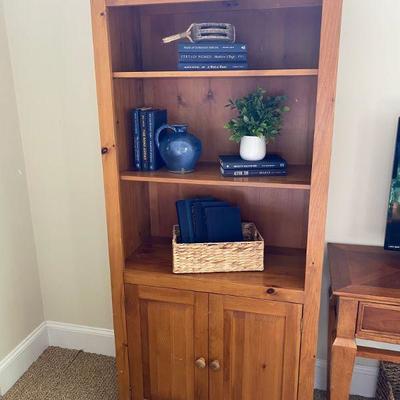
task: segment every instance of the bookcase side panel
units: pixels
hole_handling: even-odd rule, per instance
[[[118,162],[118,151],[116,141],[112,73],[107,14],[104,0],[91,0],[93,35],[99,118],[101,142],[103,158],[103,169],[105,188],[108,234],[112,292],[113,314],[116,349],[116,362],[120,399],[126,400],[130,399],[130,389],[127,344],[127,336],[125,319],[124,286],[123,280],[124,258],[121,219],[119,173]]]
[[[305,285],[304,321],[301,348],[301,357],[298,400],[310,400],[313,396],[315,363],[318,337],[318,325],[320,305],[323,263],[325,243],[325,232],[330,162],[333,129],[339,49],[342,4],[342,0],[323,0],[323,6],[319,79],[318,84],[313,163],[311,184],[309,220]]]

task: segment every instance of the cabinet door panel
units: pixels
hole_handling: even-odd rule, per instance
[[[207,362],[208,348],[208,295],[176,290],[153,288],[141,286],[127,285],[126,293],[127,299],[127,319],[129,356],[133,396],[134,400],[202,400],[208,398],[208,383],[207,368],[201,369],[195,367],[195,360],[203,356]]]
[[[300,305],[267,301],[237,298],[226,296],[210,295],[210,362],[217,359],[222,367],[218,370],[210,370],[210,400],[241,400],[245,399],[260,400],[295,400],[297,396],[297,389],[301,315],[302,309]]]

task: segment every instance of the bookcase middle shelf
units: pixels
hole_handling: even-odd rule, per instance
[[[195,172],[181,175],[168,172],[165,168],[153,172],[145,171],[125,171],[120,174],[121,180],[126,181],[165,183],[216,186],[232,186],[288,189],[309,190],[311,181],[311,167],[307,165],[288,165],[288,176],[278,177],[223,177],[220,172],[218,163],[206,162],[202,162],[197,165]]]

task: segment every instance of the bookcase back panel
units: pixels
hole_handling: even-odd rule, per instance
[[[237,34],[237,42],[245,42],[248,46],[249,67],[253,69],[314,68],[318,66],[320,28],[321,28],[321,6],[306,7],[270,8],[272,1],[250,0],[243,1],[188,4],[146,6],[138,7],[124,7],[110,10],[111,40],[113,51],[113,71],[152,70],[175,70],[177,66],[177,43],[166,45],[162,43],[162,38],[185,30],[194,22],[223,22],[235,24]],[[316,0],[310,4],[319,4]]]
[[[121,182],[120,190],[122,219],[125,257],[130,255],[142,244],[143,240],[151,235],[149,201],[149,192],[147,183],[137,182],[133,184],[129,182]]]
[[[131,110],[135,108],[143,106],[143,83],[141,79],[117,80],[114,80],[114,100],[116,128],[116,140],[118,149],[119,167],[121,171],[127,170],[131,170],[134,168],[133,149],[134,149],[132,128],[132,119]]]
[[[272,246],[298,248],[305,248],[307,239],[307,227],[309,196],[309,191],[278,189],[238,188],[212,186],[204,187],[196,185],[162,184],[149,184],[149,199],[151,232],[151,236],[172,237],[172,226],[177,223],[175,204],[176,200],[194,197],[212,196],[239,206],[241,210],[242,220],[254,222],[264,237],[266,245]],[[143,201],[143,208],[147,206]]]
[[[146,105],[168,109],[168,119],[170,123],[188,123],[190,131],[200,138],[203,143],[202,161],[217,161],[219,154],[237,154],[239,148],[237,144],[229,140],[230,133],[224,128],[224,124],[234,116],[235,112],[226,107],[229,98],[233,99],[246,95],[258,87],[263,87],[270,95],[284,94],[288,96],[287,102],[291,109],[289,113],[285,114],[284,124],[281,135],[274,144],[268,145],[268,151],[280,153],[290,164],[310,165],[312,161],[314,123],[315,119],[315,104],[317,79],[313,77],[272,77],[267,78],[238,78],[233,80],[228,78],[166,79],[144,79],[144,101]]]

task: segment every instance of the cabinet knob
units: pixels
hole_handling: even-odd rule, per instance
[[[200,369],[202,369],[206,368],[207,364],[205,358],[201,357],[202,358],[198,358],[195,362],[195,366]]]
[[[219,371],[221,367],[220,364],[221,363],[217,360],[213,360],[210,364],[210,366],[211,370],[215,371]]]

